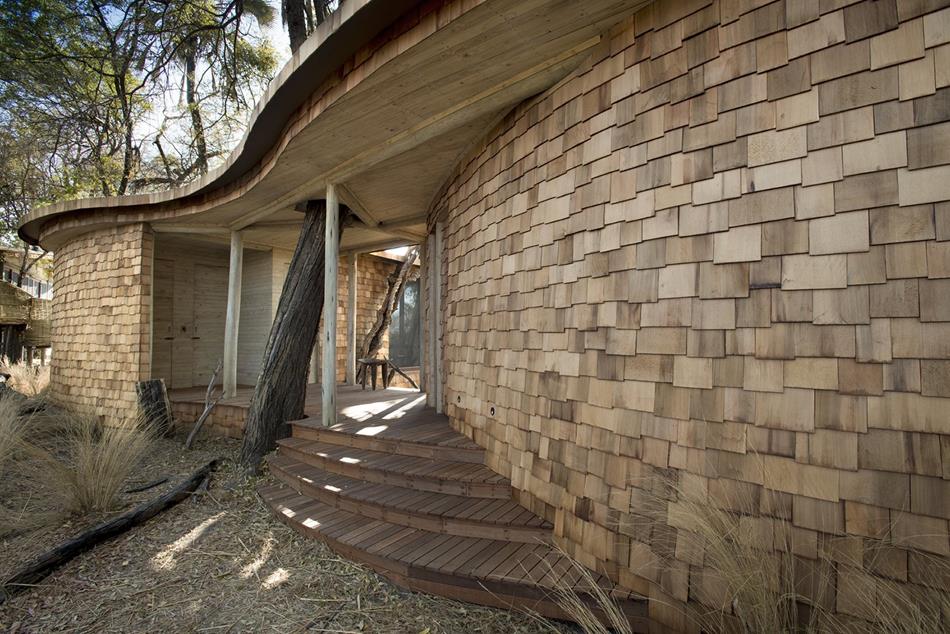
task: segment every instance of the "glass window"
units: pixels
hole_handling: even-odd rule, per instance
[[[420,306],[419,281],[415,280],[407,283],[394,311],[390,328],[389,356],[393,362],[402,367],[413,367],[419,365],[420,345]]]

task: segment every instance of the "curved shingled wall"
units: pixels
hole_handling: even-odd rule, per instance
[[[152,269],[154,237],[147,225],[139,223],[87,232],[56,251],[54,255],[55,289],[52,302],[52,340],[53,356],[49,391],[51,398],[77,412],[112,423],[134,416],[138,409],[135,383],[149,378],[151,358]]]
[[[513,481],[522,502],[554,522],[561,543],[582,561],[670,604],[714,597],[715,576],[704,574],[702,554],[687,550],[665,504],[646,518],[644,486],[670,474],[719,503],[745,494],[763,501],[742,527],[762,535],[763,558],[780,547],[776,518],[791,522],[794,553],[806,564],[834,547],[860,555],[866,538],[884,536],[888,565],[839,566],[835,593],[823,599],[846,618],[864,615],[858,588],[923,581],[926,555],[950,555],[950,128],[950,13],[931,0],[818,1],[692,0],[653,4],[615,32],[576,75],[510,114],[460,166],[432,214],[443,223],[445,280],[443,291],[445,404],[454,424],[489,450],[489,465]],[[682,628],[677,611],[654,604],[654,618]]]

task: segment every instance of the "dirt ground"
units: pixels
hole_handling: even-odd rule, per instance
[[[528,615],[481,607],[401,590],[370,570],[342,559],[321,543],[304,538],[275,520],[255,492],[262,479],[244,477],[232,460],[240,444],[226,439],[206,439],[191,451],[182,450],[182,437],[160,440],[126,488],[169,476],[168,483],[142,493],[123,495],[121,511],[160,494],[214,456],[229,459],[215,473],[209,491],[180,504],[139,527],[81,555],[39,584],[0,605],[0,632],[206,632],[226,634],[237,632],[401,632],[422,634],[476,632],[522,633],[574,631],[566,626],[542,622]],[[34,556],[110,515],[60,519],[51,525],[0,540],[0,578],[5,578]],[[16,502],[21,492],[9,478],[0,480],[0,497]],[[33,503],[31,512],[41,513],[52,510]]]

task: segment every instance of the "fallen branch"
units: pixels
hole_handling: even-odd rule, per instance
[[[166,476],[136,487],[125,490],[125,493],[136,493],[145,491],[153,488],[165,483],[170,479]]]
[[[40,556],[31,563],[4,582],[0,595],[0,604],[14,594],[26,588],[34,586],[58,568],[80,554],[109,539],[145,522],[166,509],[186,499],[208,479],[212,471],[217,467],[219,460],[215,459],[200,468],[175,488],[151,501],[145,503],[120,516],[92,528],[69,540]]]
[[[185,449],[191,449],[194,441],[197,435],[214,408],[224,395],[223,391],[215,398],[213,398],[214,388],[218,375],[222,369],[222,361],[219,361],[211,377],[206,393],[204,410],[195,422],[193,428],[185,442]]]
[[[401,376],[407,380],[414,389],[418,390],[420,389],[414,380],[403,371],[400,367],[395,364],[390,360],[387,360],[390,368],[390,375],[387,379],[386,384],[390,384],[394,374],[398,373]]]
[[[404,290],[406,284],[415,272],[414,264],[418,254],[418,247],[413,247],[407,253],[404,260],[399,263],[387,279],[387,292],[377,311],[376,319],[370,330],[365,336],[359,350],[358,358],[375,358],[382,346],[384,337],[390,326],[394,310]],[[367,372],[367,366],[363,365],[358,369],[356,379],[358,383],[362,381],[363,373]],[[385,383],[389,377],[383,377]]]

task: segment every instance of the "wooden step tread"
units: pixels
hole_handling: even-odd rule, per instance
[[[331,444],[395,454],[480,464],[484,463],[485,450],[453,430],[443,421],[414,425],[407,428],[386,425],[384,420],[355,425],[351,421],[330,427],[325,427],[310,419],[291,422],[293,437]]]
[[[382,483],[423,490],[438,491],[473,497],[511,498],[511,488],[508,480],[496,474],[485,465],[408,456],[335,445],[291,437],[278,441],[280,454],[329,472],[368,482]]]
[[[378,439],[396,440],[452,448],[458,448],[478,450],[482,449],[469,438],[455,431],[442,420],[438,419],[426,422],[407,422],[396,420],[391,421],[374,419],[370,421],[362,421],[346,419],[330,427],[324,427],[319,420],[308,418],[290,422],[292,425],[303,428]]]
[[[345,557],[371,567],[400,585],[418,591],[431,592],[452,598],[503,607],[530,608],[549,616],[564,617],[552,599],[552,591],[561,584],[568,584],[583,593],[585,582],[580,573],[561,553],[544,544],[517,543],[484,538],[440,534],[368,518],[318,502],[283,485],[262,487],[259,493],[280,520],[303,534],[318,538]],[[595,582],[621,601],[624,611],[637,619],[645,616],[645,606],[628,592],[617,588],[603,575],[595,575]]]
[[[551,525],[539,517],[510,499],[474,498],[442,492],[423,491],[387,484],[367,482],[328,472],[286,456],[276,455],[268,460],[272,473],[283,482],[301,494],[328,505],[375,519],[381,519],[397,524],[448,534],[482,536],[528,543],[548,543],[551,538]]]

